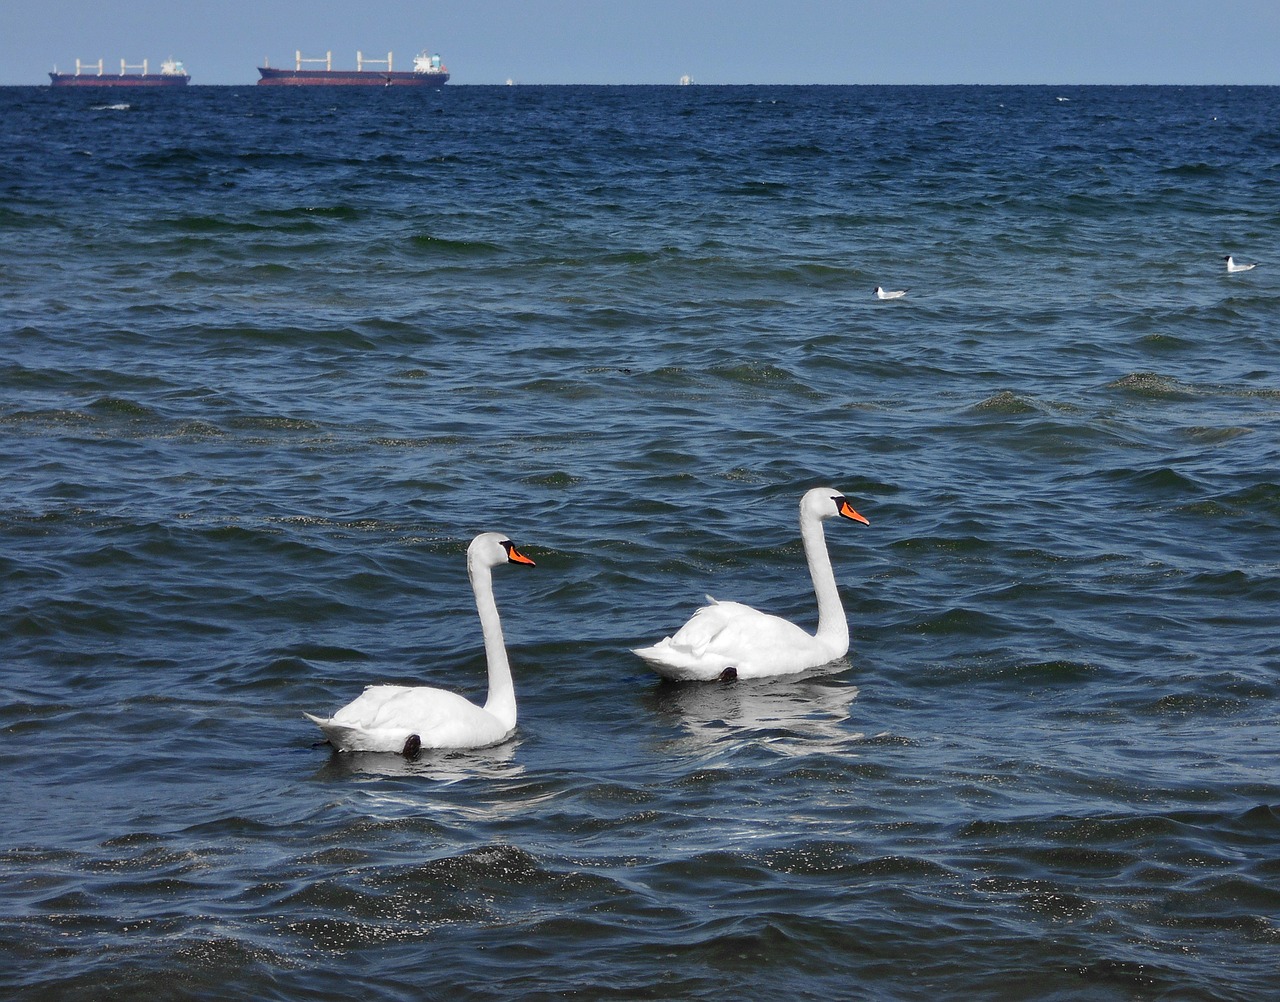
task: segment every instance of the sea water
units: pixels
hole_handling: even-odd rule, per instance
[[[448,87],[431,91],[193,87],[177,93],[0,88],[0,987],[9,999],[808,999],[858,998],[1261,999],[1275,991],[1280,952],[1280,106],[1270,88]],[[800,680],[663,684],[628,650],[671,634],[710,592],[814,626],[817,614],[797,529],[798,497],[815,484],[842,490],[871,524],[827,523],[827,540],[854,640],[848,657]],[[538,564],[494,575],[521,711],[515,739],[485,752],[334,755],[301,711],[328,714],[375,682],[444,686],[483,701],[485,663],[463,554],[482,530],[507,532]],[[1263,263],[1229,276],[1223,256]],[[908,295],[880,303],[876,284]]]

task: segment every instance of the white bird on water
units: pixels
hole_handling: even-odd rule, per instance
[[[886,300],[899,299],[906,296],[907,290],[887,291],[880,286],[876,286],[875,293],[878,300]]]
[[[677,681],[731,680],[791,674],[822,666],[845,655],[849,647],[849,629],[826,544],[822,521],[837,516],[869,525],[840,492],[831,488],[816,488],[804,494],[799,505],[802,542],[818,603],[818,627],[815,635],[786,620],[736,602],[720,602],[708,596],[709,605],[699,608],[687,623],[674,634],[649,647],[633,650],[659,675]]]
[[[1237,263],[1231,255],[1225,256],[1226,266],[1228,273],[1236,273],[1251,270],[1257,266],[1253,263],[1244,264]]]
[[[396,752],[412,758],[423,748],[456,749],[489,747],[505,741],[515,730],[517,715],[514,688],[492,585],[491,568],[508,563],[535,565],[504,534],[489,532],[476,536],[467,550],[467,567],[481,623],[488,669],[489,694],[483,708],[457,694],[437,688],[384,685],[368,686],[361,695],[328,718],[303,714],[318,725],[336,751]]]

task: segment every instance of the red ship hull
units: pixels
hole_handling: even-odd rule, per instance
[[[410,71],[383,72],[364,70],[317,70],[259,67],[260,78],[257,85],[280,86],[399,86],[432,87],[441,86],[449,80],[448,72],[421,73]]]
[[[182,87],[188,84],[191,76],[183,74],[78,74],[50,72],[51,86],[58,87]]]

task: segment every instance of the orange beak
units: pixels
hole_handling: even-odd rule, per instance
[[[838,509],[838,514],[843,517],[868,525],[870,524],[866,518],[853,509],[847,500],[842,499]]]
[[[532,566],[536,566],[535,562],[530,558],[519,551],[514,544],[508,544],[506,548],[509,562],[514,563]]]

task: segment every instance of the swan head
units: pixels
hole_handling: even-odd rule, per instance
[[[476,536],[468,547],[468,566],[476,566],[493,567],[508,563],[520,564],[534,566],[534,561],[522,553],[504,533],[486,532]]]
[[[854,509],[846,497],[839,491],[833,488],[821,487],[809,490],[801,499],[800,507],[802,518],[807,514],[822,520],[838,516],[869,525],[868,520]]]

